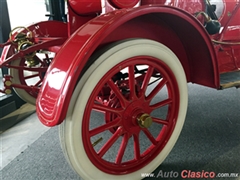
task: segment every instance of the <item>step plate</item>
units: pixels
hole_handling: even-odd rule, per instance
[[[220,83],[221,89],[224,89],[232,87],[240,87],[240,71],[235,71],[237,72],[233,72],[225,73],[220,75]]]

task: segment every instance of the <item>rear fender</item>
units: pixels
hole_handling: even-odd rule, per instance
[[[156,24],[149,24],[149,25],[157,28],[148,28],[148,22],[156,23],[156,21],[161,21],[160,17],[156,16],[160,13],[163,21],[161,25],[164,25],[165,20],[172,17],[179,17],[174,20],[180,19],[190,26],[191,28],[199,37],[200,46],[204,46],[206,47],[200,50],[208,51],[204,53],[200,52],[196,56],[200,55],[200,63],[202,62],[207,73],[206,77],[210,79],[208,83],[212,86],[218,85],[218,81],[215,77],[217,73],[216,55],[211,41],[207,33],[198,20],[191,15],[177,8],[166,6],[150,5],[152,6],[143,6],[132,9],[123,9],[115,11],[109,13],[95,18],[79,28],[69,39],[63,46],[48,69],[47,73],[44,80],[39,93],[36,106],[38,116],[41,122],[47,126],[54,126],[61,123],[65,118],[69,103],[76,84],[84,68],[87,64],[89,59],[96,49],[105,45],[106,44],[128,38],[146,38],[155,40],[165,44],[169,47],[177,43],[179,47],[173,47],[174,51],[180,59],[184,59],[181,61],[187,75],[188,81],[194,81],[198,79],[190,73],[196,69],[190,69],[190,58],[195,59],[194,54],[187,54],[184,50],[185,46],[191,46],[191,44],[182,42],[184,37],[189,35],[181,29],[181,37],[177,37],[178,33],[174,33],[167,35],[167,39],[165,38],[166,34],[159,32],[157,33],[152,30],[158,28]],[[173,32],[179,30],[173,28],[171,22],[170,25],[166,25],[160,29],[164,32]],[[177,38],[175,42],[171,42],[172,35]],[[192,41],[192,37],[188,37],[189,41]],[[146,22],[147,23],[143,26],[142,22]],[[204,65],[210,64],[209,68]],[[204,63],[205,60],[210,62]],[[132,28],[129,31],[128,27]],[[147,17],[149,14],[151,18]]]

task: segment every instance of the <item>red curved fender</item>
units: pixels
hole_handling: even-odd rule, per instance
[[[201,25],[196,19],[186,12],[170,6],[153,6],[143,6],[132,9],[123,9],[106,14],[95,18],[84,25],[77,30],[68,41],[64,44],[52,63],[48,70],[40,90],[37,100],[36,107],[38,116],[41,122],[47,126],[53,126],[59,124],[64,120],[73,91],[79,76],[91,55],[103,40],[105,38],[121,24],[141,15],[156,12],[161,12],[174,14],[185,19],[195,26],[195,27],[200,33],[205,41],[211,52],[211,58],[215,60],[214,50],[210,39],[208,35]],[[216,64],[212,63],[216,66]]]

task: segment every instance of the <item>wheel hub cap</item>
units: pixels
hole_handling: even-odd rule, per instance
[[[150,115],[145,113],[143,114],[139,117],[137,118],[138,124],[141,128],[149,128],[152,124],[152,119]]]

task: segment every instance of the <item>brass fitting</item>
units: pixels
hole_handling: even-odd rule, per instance
[[[150,115],[145,113],[143,114],[139,117],[137,119],[139,126],[143,128],[149,128],[152,124],[152,119]]]

